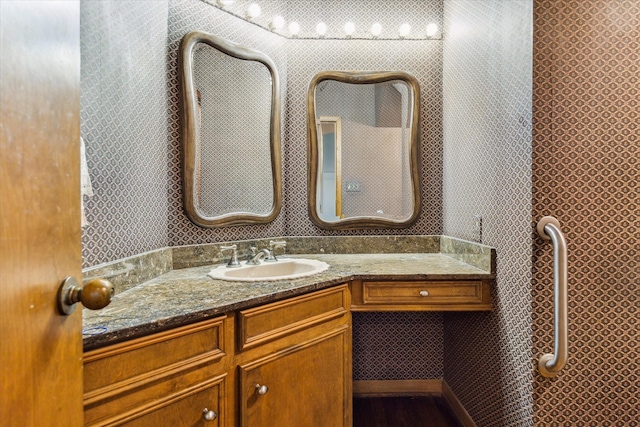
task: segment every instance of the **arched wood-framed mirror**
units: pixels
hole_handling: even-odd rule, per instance
[[[282,204],[280,124],[281,112],[279,77],[274,62],[264,53],[242,46],[208,33],[195,31],[183,36],[180,49],[180,66],[182,97],[182,149],[183,195],[185,211],[192,222],[203,227],[213,227],[268,223],[279,214]]]
[[[350,72],[328,71],[317,74],[309,84],[307,109],[308,133],[308,209],[311,220],[319,227],[325,229],[399,228],[408,227],[416,221],[420,213],[419,138],[419,85],[416,78],[404,72]],[[335,192],[328,191],[334,184]]]

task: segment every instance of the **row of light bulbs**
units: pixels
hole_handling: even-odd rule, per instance
[[[270,22],[269,27],[272,31],[279,32],[284,29],[286,22],[282,16],[276,14]],[[261,15],[261,7],[256,3],[251,3],[246,10],[246,19],[253,20],[257,18]],[[426,38],[432,38],[436,36],[439,29],[437,23],[430,23],[426,25]],[[356,29],[354,22],[348,22],[343,25],[343,30],[346,37],[350,38],[354,36]],[[403,23],[398,29],[398,35],[401,39],[408,37],[411,33],[411,26],[407,23]],[[301,30],[300,26],[297,22],[293,21],[288,24],[287,28],[292,37],[297,37]],[[383,29],[381,24],[376,22],[371,27],[369,32],[373,38],[378,38],[382,33]],[[328,28],[324,22],[319,22],[316,26],[315,31],[320,38],[326,35]],[[235,3],[235,0],[217,0],[218,5],[223,8],[227,7]]]

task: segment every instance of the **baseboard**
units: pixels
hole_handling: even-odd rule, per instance
[[[354,397],[395,396],[437,395],[443,397],[454,415],[463,427],[478,427],[462,404],[445,381],[441,379],[423,379],[421,380],[393,380],[353,381],[353,393]]]
[[[353,381],[353,394],[360,397],[369,396],[390,396],[413,395],[442,395],[442,379],[422,379],[420,380],[388,380],[358,381]]]
[[[446,401],[452,411],[459,422],[463,427],[477,427],[476,424],[471,417],[457,397],[453,392],[444,379],[442,382],[442,396]]]

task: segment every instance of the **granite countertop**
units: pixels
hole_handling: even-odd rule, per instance
[[[293,280],[246,282],[235,282],[213,279],[206,275],[215,265],[203,266],[173,270],[115,295],[107,308],[94,311],[83,309],[83,342],[85,350],[90,350],[213,317],[233,311],[275,301],[343,283],[356,278],[386,280],[392,279],[427,280],[462,278],[473,279],[495,277],[492,273],[465,263],[447,255],[439,253],[398,253],[386,254],[295,255],[290,258],[310,258],[323,261],[331,265],[328,270],[314,275]]]

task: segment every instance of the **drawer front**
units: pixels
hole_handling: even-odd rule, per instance
[[[85,401],[91,401],[102,396],[112,394],[119,389],[136,387],[155,380],[160,377],[191,368],[203,363],[219,360],[225,355],[224,348],[223,318],[218,318],[196,324],[179,328],[88,352],[84,354],[84,381]]]
[[[482,281],[445,281],[423,282],[375,282],[364,281],[362,296],[364,304],[422,305],[445,304],[480,304],[484,302]]]
[[[215,427],[224,425],[225,407],[226,403],[224,398],[225,376],[210,378],[206,381],[185,389],[170,389],[159,398],[151,400],[143,405],[132,407],[124,407],[117,409],[113,407],[113,402],[95,410],[85,411],[85,425],[94,427],[103,426],[155,427],[164,426],[210,426]],[[207,412],[208,421],[204,416],[205,409],[214,413]],[[94,417],[101,413],[106,416],[99,418]]]
[[[239,341],[238,346],[242,350],[262,344],[344,315],[349,313],[349,296],[347,284],[324,290],[251,309],[244,310],[239,313],[238,320]]]

